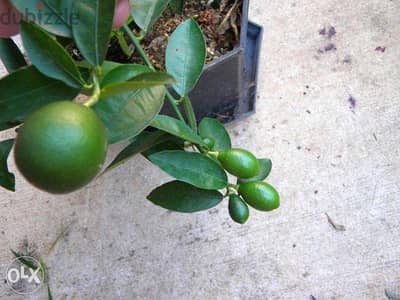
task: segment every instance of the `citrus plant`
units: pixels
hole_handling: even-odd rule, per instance
[[[206,57],[206,43],[202,32],[195,20],[189,19],[181,23],[169,38],[165,56],[165,72],[156,71],[139,43],[169,4],[178,14],[182,9],[185,1],[170,0],[73,0],[69,1],[49,0],[11,0],[1,2],[0,10],[8,9],[18,24],[0,25],[0,56],[9,74],[0,80],[0,130],[16,128],[16,138],[0,142],[0,186],[15,192],[15,176],[9,171],[7,160],[13,146],[16,165],[26,180],[39,189],[52,193],[69,193],[86,185],[101,172],[107,172],[119,166],[137,154],[141,154],[175,180],[156,188],[146,197],[153,203],[169,210],[188,213],[209,209],[217,205],[225,198],[229,199],[229,213],[234,221],[243,224],[249,217],[249,205],[258,210],[269,211],[279,207],[279,195],[272,186],[264,182],[271,170],[272,165],[270,159],[258,159],[248,150],[232,148],[230,136],[219,120],[206,118],[198,122],[189,97],[203,71]],[[132,46],[142,59],[144,64],[120,64],[105,60],[111,36],[117,36],[123,52]],[[123,142],[128,144],[108,166],[103,166],[108,146]],[[19,31],[29,63],[10,37]],[[175,113],[174,117],[159,114],[165,100]],[[84,60],[76,61],[70,51],[71,47],[78,50]],[[130,28],[131,23],[141,29],[141,35],[135,35]],[[84,102],[74,101],[78,95],[86,95]],[[235,182],[229,183],[227,172],[235,177]],[[219,1],[210,1],[210,5],[219,5]]]

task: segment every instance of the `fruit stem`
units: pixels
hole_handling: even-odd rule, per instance
[[[94,73],[92,78],[94,87],[94,90],[92,96],[88,99],[89,100],[82,105],[85,105],[86,107],[90,107],[96,104],[99,100],[101,92],[99,83],[97,75]]]
[[[127,25],[126,24],[121,27],[131,41],[146,65],[147,65],[151,70],[156,71],[154,67],[143,49],[140,44],[138,37],[135,36]],[[185,122],[185,121],[176,103],[176,101],[167,89],[166,96],[166,97],[169,103],[173,109],[178,118],[183,122]]]
[[[219,152],[217,151],[209,151],[206,153],[216,158],[217,160],[218,158]]]
[[[137,35],[137,39],[140,41],[144,39],[147,34],[148,33],[142,30],[139,35],[138,37]]]
[[[173,109],[175,113],[181,121],[186,123],[176,103],[176,100],[174,98],[166,88],[166,97],[169,103]]]
[[[183,103],[186,116],[189,122],[190,127],[197,133],[197,122],[195,114],[193,108],[192,104],[188,96],[184,96],[186,97],[183,97]]]
[[[237,189],[235,185],[228,183],[227,187],[226,188],[226,192],[225,197],[228,197],[233,194],[237,194]]]
[[[239,189],[239,185],[235,184],[228,183],[228,188],[230,188],[236,191]]]

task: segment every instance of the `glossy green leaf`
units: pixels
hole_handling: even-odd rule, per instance
[[[102,80],[107,74],[113,70],[118,67],[122,66],[124,65],[116,62],[110,61],[104,61],[101,67],[101,76],[100,80]]]
[[[262,181],[268,177],[272,169],[272,161],[269,159],[258,159],[258,160],[260,167],[260,171],[258,175],[254,177],[247,179],[238,179],[237,183],[245,183],[257,181]]]
[[[199,136],[188,126],[183,122],[177,119],[164,115],[158,115],[151,124],[151,126],[163,131],[167,132],[182,139],[199,145],[206,146],[200,136]]]
[[[175,14],[182,14],[183,12],[184,6],[186,1],[184,0],[171,0],[169,4],[171,8]]]
[[[128,81],[114,83],[110,83],[101,89],[101,97],[106,98],[125,93],[130,93],[135,90],[139,89],[152,87],[157,86],[161,86],[173,83],[174,79],[168,74],[161,72],[153,72],[149,73],[144,73],[137,76]]]
[[[36,23],[48,31],[54,34],[66,37],[72,36],[71,29],[72,24],[80,21],[77,16],[71,13],[73,1],[71,0],[42,0],[38,1],[30,0],[10,0],[13,4],[27,19]]]
[[[231,148],[231,141],[230,137],[223,124],[218,121],[218,120],[210,118],[204,118],[199,125],[199,133],[202,138],[209,138],[214,141],[214,145],[212,150],[217,151],[222,151],[227,150]]]
[[[40,72],[49,77],[60,80],[72,87],[79,88],[86,84],[74,61],[65,49],[51,36],[37,25],[33,23],[28,23],[21,20],[21,35],[24,46],[32,63]]]
[[[193,213],[209,209],[216,206],[222,201],[223,197],[219,191],[200,189],[184,182],[176,181],[172,181],[161,186],[152,191],[146,198],[157,205],[169,210],[186,213]]]
[[[170,0],[130,0],[131,14],[135,22],[143,31],[147,32],[161,15],[163,11],[164,11]]]
[[[73,11],[79,21],[72,24],[73,37],[80,51],[87,61],[93,66],[101,66],[105,58],[111,33],[115,6],[115,0],[74,0]]]
[[[0,142],[0,186],[11,191],[15,191],[15,178],[14,174],[10,173],[8,169],[7,160],[14,143],[14,139],[9,139],[11,140],[7,140]]]
[[[186,96],[195,86],[204,68],[206,56],[206,45],[204,36],[198,24],[194,20],[190,19],[178,26],[169,39],[166,51],[166,66],[167,72],[171,74],[177,80],[177,84],[173,85],[174,88],[180,96]]]
[[[155,131],[151,132],[143,131],[141,134],[137,135],[129,145],[122,150],[106,169],[105,172],[111,170],[120,165],[124,163],[137,154],[146,151],[155,145],[161,143],[169,138],[170,136],[164,132],[160,131]]]
[[[141,74],[151,72],[153,71],[150,68],[143,65],[135,64],[125,64],[116,67],[107,73],[104,77],[101,83],[103,87],[110,84],[115,83],[117,83],[129,80]]]
[[[184,150],[184,147],[183,140],[180,139],[175,137],[175,139],[170,138],[166,141],[159,143],[156,144],[152,146],[148,149],[142,152],[142,155],[147,159],[152,154],[164,151],[173,150]]]
[[[0,58],[2,61],[8,72],[10,73],[24,66],[26,66],[26,62],[20,50],[13,40],[10,38],[0,38]]]
[[[107,98],[102,98],[93,108],[105,125],[107,132],[109,143],[112,144],[134,137],[147,127],[161,110],[164,100],[166,90],[164,86],[140,89],[125,93],[119,93]]]
[[[71,100],[77,95],[79,91],[66,85],[62,82],[45,76],[32,66],[28,66],[20,69],[4,77],[0,81],[0,127],[6,127],[11,128],[28,117],[32,112],[49,103],[56,101]]]
[[[193,152],[177,151],[164,151],[149,155],[149,160],[171,176],[179,180],[203,189],[212,190],[216,190],[225,188],[227,184],[227,176],[223,169],[213,160],[202,154]]]

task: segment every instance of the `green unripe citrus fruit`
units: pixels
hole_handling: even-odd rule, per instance
[[[248,220],[249,216],[249,209],[247,205],[238,195],[232,194],[229,198],[229,213],[232,219],[236,222],[240,224],[243,224]]]
[[[256,181],[254,182],[240,184],[238,191],[243,198],[249,205],[258,210],[265,211],[270,211],[276,209],[280,206],[280,201],[278,192],[270,185],[264,182],[260,181]]]
[[[221,163],[224,168],[231,174],[236,176],[240,178],[250,178],[255,176],[259,174],[260,170],[259,162],[255,156],[250,152],[246,150],[240,149],[229,149],[218,154],[218,159]]]
[[[206,145],[209,150],[210,150],[214,147],[215,143],[215,141],[211,138],[204,138],[203,141]]]
[[[104,126],[93,110],[82,105],[67,101],[50,103],[36,111],[28,118],[20,129],[15,144],[15,159],[17,167],[28,181],[38,188],[48,192],[58,194],[71,192],[82,187],[91,181],[99,172],[105,159],[107,148],[107,138]]]

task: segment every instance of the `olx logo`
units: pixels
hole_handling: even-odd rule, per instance
[[[13,260],[13,261],[8,267],[6,273],[6,281],[8,285],[15,293],[22,294],[30,294],[35,292],[41,287],[44,280],[44,271],[40,264],[37,260],[32,257],[28,256],[22,256]]]

